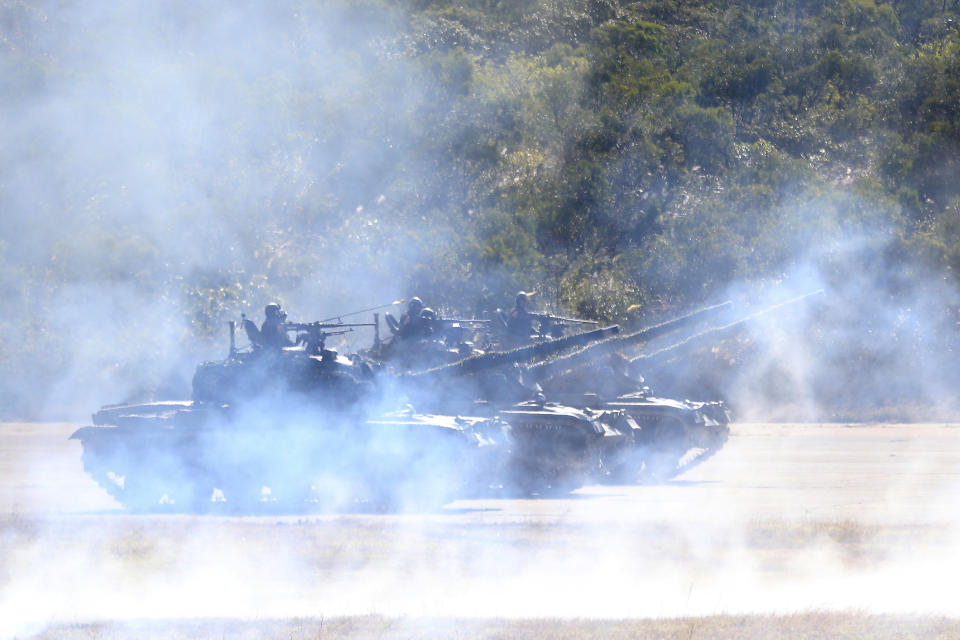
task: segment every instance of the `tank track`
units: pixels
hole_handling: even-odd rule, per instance
[[[712,457],[723,448],[728,439],[730,431],[728,424],[720,424],[714,427],[710,427],[710,440],[705,446],[692,448],[685,451],[677,460],[675,468],[665,476],[654,477],[641,475],[641,482],[652,483],[661,482],[675,478],[698,466]]]

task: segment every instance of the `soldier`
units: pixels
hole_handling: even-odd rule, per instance
[[[397,336],[403,339],[420,339],[426,337],[432,333],[431,317],[424,315],[424,308],[422,300],[418,297],[414,297],[409,301],[407,310],[401,317],[398,324]],[[432,314],[432,310],[426,309],[428,311]]]
[[[534,333],[533,328],[533,322],[534,318],[527,309],[528,299],[531,294],[521,291],[516,294],[514,309],[507,314],[505,321],[508,332],[513,336],[520,338],[527,339]]]
[[[264,347],[279,349],[286,346],[292,346],[292,343],[287,335],[284,325],[286,314],[278,303],[271,303],[266,305],[264,311],[265,315],[265,319],[260,329],[261,340]]]

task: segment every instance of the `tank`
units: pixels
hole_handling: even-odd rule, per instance
[[[495,416],[421,414],[389,403],[376,366],[357,357],[347,358],[325,348],[324,337],[349,325],[289,324],[286,328],[301,335],[296,346],[271,349],[254,344],[247,350],[236,350],[231,326],[231,349],[227,359],[199,364],[193,380],[193,394],[189,401],[112,405],[93,413],[93,426],[79,428],[70,438],[81,441],[84,470],[126,508],[137,511],[163,509],[195,512],[215,508],[243,511],[271,506],[285,509],[434,506],[498,481],[509,454],[509,427]]]
[[[607,449],[601,460],[602,472],[596,479],[604,482],[627,483],[660,483],[676,477],[709,459],[723,447],[729,436],[730,412],[722,401],[698,402],[657,397],[647,389],[610,398],[604,398],[591,393],[585,393],[578,397],[563,395],[558,397],[562,402],[596,411],[604,421],[623,414],[632,420],[631,437],[615,448]]]
[[[437,387],[443,389],[444,410],[464,409],[470,401],[491,407],[492,412],[510,425],[513,443],[511,484],[532,493],[565,491],[590,481],[659,482],[673,478],[709,458],[722,448],[729,434],[730,413],[721,401],[697,402],[655,397],[621,352],[727,314],[732,304],[728,302],[699,310],[622,336],[618,327],[605,328],[536,343],[507,351],[487,353],[414,375],[435,399]]]
[[[547,396],[566,405],[594,411],[606,416],[627,415],[636,427],[620,446],[608,450],[602,460],[603,472],[600,477],[602,481],[656,483],[676,477],[708,459],[722,448],[729,436],[730,410],[719,400],[705,402],[656,397],[638,371],[645,357],[628,358],[622,353],[641,347],[654,339],[688,329],[703,321],[714,319],[730,310],[731,303],[727,302],[692,312],[662,323],[591,345],[577,352],[535,363],[528,367],[526,375],[540,386]],[[663,352],[677,350],[668,346]]]
[[[611,458],[618,449],[631,448],[639,428],[626,412],[618,409],[571,406],[542,393],[541,388],[527,379],[524,366],[617,335],[620,327],[612,326],[554,339],[549,339],[506,351],[493,351],[425,371],[405,374],[402,379],[409,389],[410,402],[419,407],[429,406],[431,411],[459,413],[464,412],[495,417],[510,426],[509,454],[499,485],[509,495],[552,495],[569,492],[599,477],[603,472],[604,459]]]
[[[603,472],[605,460],[620,456],[617,452],[631,447],[635,432],[639,432],[639,426],[624,412],[581,409],[557,403],[549,403],[542,398],[517,404],[500,410],[498,416],[510,425],[512,449],[504,475],[506,485],[510,491],[526,495],[550,495],[567,493],[600,476]]]
[[[567,405],[603,412],[611,416],[621,412],[629,416],[639,428],[625,446],[609,450],[603,461],[603,479],[614,482],[663,482],[675,477],[706,461],[724,446],[730,434],[731,412],[723,401],[695,401],[657,397],[646,384],[642,374],[670,367],[672,362],[682,361],[697,349],[708,348],[762,315],[778,311],[820,295],[823,291],[814,291],[731,320],[732,303],[728,302],[703,308],[656,325],[590,345],[578,351],[531,364],[525,372],[526,376],[541,387],[548,397]],[[652,349],[657,340],[669,342],[666,346]],[[632,358],[623,354],[642,351]]]

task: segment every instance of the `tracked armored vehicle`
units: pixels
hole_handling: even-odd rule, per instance
[[[620,337],[618,328],[600,329],[503,352],[486,354],[420,374],[433,387],[443,385],[445,400],[477,398],[497,409],[498,415],[510,424],[515,451],[512,460],[528,462],[530,489],[539,486],[551,491],[573,487],[577,481],[658,482],[675,477],[718,452],[729,436],[729,413],[722,402],[694,402],[655,397],[643,383],[643,379],[631,373],[620,351],[728,312],[730,302],[700,310]],[[541,398],[518,406],[523,391]],[[514,384],[489,384],[498,378]],[[496,391],[503,389],[519,390],[512,394]]]
[[[730,412],[722,401],[696,402],[655,396],[637,371],[644,361],[644,355],[629,360],[623,353],[662,336],[670,335],[728,312],[731,304],[726,303],[705,308],[665,322],[595,344],[565,356],[533,363],[525,374],[542,387],[547,395],[561,403],[611,416],[625,414],[638,426],[624,445],[608,452],[604,459],[602,480],[614,482],[662,482],[677,476],[708,459],[723,447],[729,436]]]
[[[194,377],[192,400],[107,406],[93,415],[94,426],[80,428],[70,437],[82,442],[84,470],[125,507],[136,510],[172,509],[197,512],[216,507],[242,511],[271,505],[297,511],[315,505],[340,508],[361,504],[400,507],[413,503],[435,505],[490,483],[505,465],[509,432],[503,422],[493,417],[427,415],[395,410],[382,396],[374,366],[357,358],[346,358],[324,347],[324,337],[349,325],[291,324],[284,328],[300,333],[299,345],[272,349],[258,343],[254,325],[246,322],[253,347],[243,351],[235,349],[232,325],[230,355],[224,360],[200,364]]]
[[[607,451],[602,460],[603,473],[597,479],[605,482],[644,483],[659,483],[675,477],[702,463],[718,452],[728,440],[730,413],[721,401],[699,402],[656,397],[646,389],[606,399],[590,393],[583,394],[578,397],[560,396],[561,401],[608,416],[624,415],[631,419],[635,428],[630,431],[631,437],[620,446]]]
[[[509,493],[546,495],[567,492],[601,476],[606,458],[619,457],[615,452],[627,448],[631,449],[640,429],[624,410],[576,406],[547,400],[539,387],[525,379],[524,365],[553,357],[565,351],[607,339],[619,333],[619,327],[614,326],[544,341],[507,351],[497,351],[478,355],[447,365],[403,376],[411,389],[410,398],[417,407],[429,406],[431,411],[457,413],[464,412],[495,417],[507,423],[510,429],[510,454],[502,476],[502,486]]]
[[[604,459],[605,479],[616,482],[661,482],[673,478],[710,458],[722,448],[729,436],[731,413],[722,401],[697,402],[657,397],[644,383],[642,372],[673,366],[671,362],[681,361],[697,349],[709,348],[728,334],[733,334],[760,316],[778,311],[820,295],[823,291],[816,291],[770,306],[733,320],[729,316],[733,304],[729,302],[704,308],[659,324],[588,346],[574,353],[532,364],[524,374],[539,385],[549,397],[568,405],[603,412],[623,412],[632,418],[638,427],[630,446],[618,448]],[[667,340],[667,345],[651,348],[657,340]],[[636,353],[632,358],[623,354]],[[709,319],[709,327],[702,326]]]
[[[633,438],[640,429],[624,412],[586,410],[538,399],[517,404],[501,410],[497,415],[510,425],[512,453],[504,470],[504,477],[508,490],[526,494],[552,495],[566,493],[603,474],[604,459],[620,456],[617,452],[632,447]]]

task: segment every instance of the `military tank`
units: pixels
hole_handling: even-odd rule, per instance
[[[586,481],[657,482],[672,478],[709,458],[723,446],[729,434],[730,413],[722,402],[694,402],[655,397],[641,379],[628,371],[630,364],[620,354],[624,350],[729,312],[730,302],[708,307],[626,335],[620,335],[619,327],[600,329],[544,341],[507,351],[489,353],[413,375],[428,389],[444,388],[445,411],[471,401],[489,406],[510,425],[514,449],[511,460],[517,464],[513,484],[537,493],[571,489]]]
[[[774,304],[740,317],[733,316],[731,302],[710,306],[676,318],[586,347],[576,352],[533,364],[524,372],[527,377],[541,386],[550,397],[568,405],[600,411],[625,412],[639,427],[629,445],[612,450],[604,460],[604,479],[616,482],[662,482],[675,477],[706,461],[724,446],[730,434],[731,411],[722,401],[692,401],[657,397],[644,382],[643,373],[673,368],[698,350],[709,348],[762,316],[780,311],[824,293],[818,290]],[[629,358],[623,354],[638,351],[637,355]]]
[[[314,506],[329,507],[435,505],[488,484],[507,464],[509,428],[498,418],[420,414],[391,405],[377,375],[376,365],[325,348],[326,336],[367,324],[286,323],[282,329],[299,334],[295,346],[265,347],[252,321],[244,321],[252,346],[240,351],[235,346],[235,328],[231,322],[230,351],[227,359],[199,364],[193,380],[192,400],[113,405],[93,413],[93,425],[78,429],[70,438],[81,441],[84,470],[125,507],[132,510],[174,509],[193,512],[217,508],[244,511],[272,506],[298,510]]]
[[[621,456],[618,452],[631,447],[639,427],[626,412],[619,411],[582,409],[558,403],[548,403],[543,397],[502,408],[497,415],[511,427],[511,453],[503,470],[504,486],[508,491],[528,495],[548,495],[568,493],[602,474],[605,460]]]
[[[708,459],[723,447],[729,436],[730,412],[722,401],[693,401],[659,397],[654,394],[638,371],[645,356],[629,359],[622,354],[655,340],[729,313],[732,303],[726,302],[697,310],[673,319],[598,343],[571,354],[534,363],[527,368],[525,375],[540,386],[549,397],[564,404],[601,413],[608,416],[628,415],[637,426],[623,445],[609,451],[603,459],[603,474],[598,479],[617,482],[663,482],[679,475]],[[675,346],[662,349],[663,353],[675,350]]]
[[[510,428],[509,454],[498,484],[507,494],[548,495],[569,492],[603,473],[603,459],[615,457],[615,451],[631,447],[640,428],[625,411],[609,408],[579,407],[547,400],[540,387],[525,378],[524,365],[550,358],[566,351],[608,339],[620,332],[617,325],[535,343],[505,351],[496,351],[480,354],[446,365],[402,376],[412,403],[419,407],[429,406],[431,411],[456,413],[464,412],[495,417],[505,422]]]

